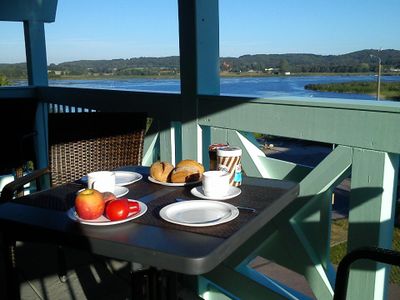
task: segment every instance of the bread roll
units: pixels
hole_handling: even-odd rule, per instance
[[[187,159],[179,162],[176,166],[176,168],[183,167],[192,167],[197,169],[200,174],[203,174],[205,170],[203,165],[200,163],[194,160]]]
[[[161,182],[168,182],[170,179],[171,172],[173,171],[174,167],[173,165],[168,162],[163,162],[157,161],[151,165],[150,172],[151,177]]]
[[[171,182],[176,183],[182,183],[196,181],[200,179],[202,174],[202,173],[199,172],[197,168],[190,166],[182,166],[184,167],[179,167],[175,168],[171,174]]]

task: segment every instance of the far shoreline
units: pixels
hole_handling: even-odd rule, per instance
[[[220,78],[250,78],[275,77],[277,78],[282,77],[282,78],[314,76],[327,76],[325,77],[334,76],[377,76],[373,73],[307,73],[292,73],[288,75],[282,74],[271,74],[259,72],[243,72],[239,73],[227,72],[220,72]],[[104,79],[113,80],[142,79],[180,79],[179,75],[170,76],[172,75],[137,75],[123,76],[113,75],[99,74],[97,75],[71,75],[63,75],[49,76],[49,80],[106,80]],[[400,73],[397,72],[383,73],[381,76],[400,76]],[[20,80],[26,80],[26,78],[7,78],[11,81]]]

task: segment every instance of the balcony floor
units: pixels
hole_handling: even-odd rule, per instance
[[[21,299],[26,300],[51,300],[55,299],[60,300],[82,300],[87,299],[108,300],[131,299],[130,279],[129,275],[130,263],[108,259],[102,257],[91,255],[86,252],[67,248],[64,249],[68,269],[67,282],[62,283],[56,273],[57,262],[56,251],[56,247],[49,245],[24,243],[19,243],[17,247],[17,259],[20,287]],[[191,300],[200,299],[188,290],[180,287],[179,292],[179,299]]]

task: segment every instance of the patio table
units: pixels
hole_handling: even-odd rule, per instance
[[[297,183],[279,180],[245,177],[241,186],[242,192],[238,197],[224,201],[236,205],[254,207],[257,213],[241,210],[237,218],[227,223],[209,227],[188,227],[169,223],[160,218],[158,214],[161,207],[174,202],[176,198],[196,199],[190,192],[191,187],[172,187],[155,184],[148,180],[149,167],[129,166],[120,170],[133,171],[143,174],[143,179],[127,186],[130,192],[124,197],[140,200],[148,205],[148,211],[144,215],[129,222],[110,226],[96,226],[86,225],[75,222],[68,217],[66,211],[73,206],[76,192],[83,187],[76,183],[72,183],[22,197],[13,202],[0,205],[0,229],[3,242],[9,239],[14,240],[40,241],[59,244],[86,250],[92,253],[112,258],[134,262],[188,275],[200,275],[210,271],[222,263],[259,230],[265,226],[281,211],[298,196],[299,188]]]

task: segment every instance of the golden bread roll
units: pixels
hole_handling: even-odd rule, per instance
[[[171,174],[171,182],[176,183],[182,183],[196,181],[200,179],[202,174],[202,173],[199,172],[197,168],[190,166],[185,166],[181,167],[178,167],[173,170]]]
[[[194,160],[188,159],[187,159],[180,161],[176,166],[176,168],[183,167],[193,167],[197,169],[200,174],[203,174],[205,170],[204,166],[200,163]]]
[[[168,162],[163,162],[157,161],[151,165],[150,172],[151,177],[161,182],[168,182],[170,178],[171,172],[173,171],[174,167],[173,165]]]

